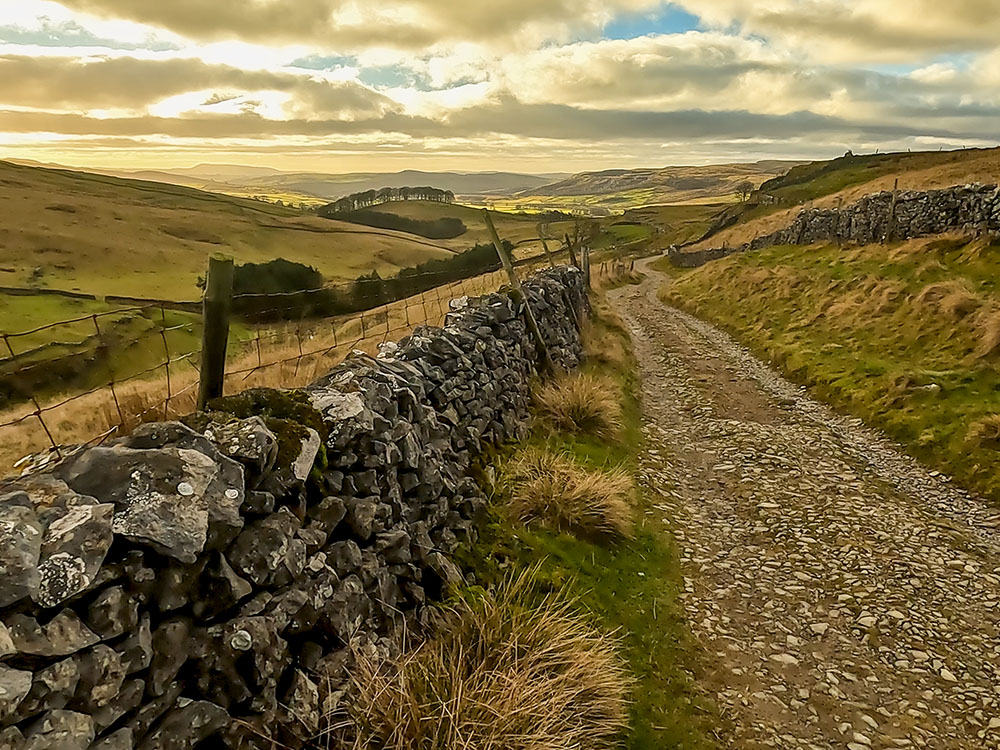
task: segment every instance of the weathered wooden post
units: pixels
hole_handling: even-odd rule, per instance
[[[234,273],[233,259],[220,255],[210,256],[203,301],[203,332],[198,400],[198,408],[203,410],[209,401],[223,395],[225,369]]]
[[[580,266],[577,261],[575,253],[573,248],[573,244],[568,234],[566,234],[565,239],[570,259],[571,265],[579,268]]]
[[[582,270],[584,274],[584,278],[588,289],[592,288],[591,282],[590,263],[590,246],[584,246],[582,250]]]
[[[885,237],[885,242],[894,242],[896,233],[896,212],[898,197],[898,177],[894,182],[894,186],[890,202],[887,220],[887,225]]]
[[[483,210],[483,214],[486,225],[499,257],[512,287],[515,299],[523,305],[528,326],[540,355],[543,371],[550,374],[555,374],[555,368],[533,312],[528,302],[514,268],[510,255],[500,239],[488,210]]]
[[[555,268],[556,264],[554,259],[548,248],[545,238],[540,238],[545,256],[551,268]]]

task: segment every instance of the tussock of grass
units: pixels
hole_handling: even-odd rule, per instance
[[[1000,307],[992,307],[987,309],[983,309],[977,317],[976,326],[979,335],[978,344],[974,353],[974,358],[984,358],[994,353],[1000,346]]]
[[[1000,414],[992,414],[984,417],[971,424],[967,433],[967,441],[977,446],[996,447],[1000,446]]]
[[[611,537],[616,538],[630,537],[633,526],[631,501],[632,481],[624,470],[598,471],[584,468],[566,456],[535,448],[525,451],[505,468],[501,476],[509,495],[509,509],[517,519],[527,523],[540,523],[556,530],[572,532],[585,538]]]
[[[617,653],[617,641],[583,622],[565,601],[550,597],[532,606],[531,572],[525,572],[493,590],[448,610],[440,632],[396,663],[388,664],[361,658],[353,677],[357,696],[350,718],[356,732],[353,747],[357,750],[598,750],[614,747],[627,726],[627,696],[630,680]]]
[[[541,387],[535,392],[535,402],[539,416],[557,429],[582,434],[610,436],[621,427],[621,412],[618,387],[609,379],[589,374],[575,374],[560,378]]]
[[[948,280],[929,284],[923,288],[915,298],[914,303],[917,307],[928,307],[952,318],[963,318],[977,310],[981,306],[981,301],[963,280]]]

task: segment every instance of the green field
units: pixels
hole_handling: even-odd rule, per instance
[[[940,238],[844,250],[832,246],[778,247],[729,257],[692,271],[672,271],[674,279],[663,291],[665,300],[720,325],[823,400],[857,416],[903,443],[914,456],[1000,503],[1000,353],[1000,242]]]
[[[6,208],[0,222],[0,286],[38,286],[79,291],[184,300],[198,299],[197,278],[204,273],[208,254],[221,251],[241,262],[262,262],[280,257],[314,266],[330,280],[349,280],[375,269],[384,275],[432,258],[447,257],[451,249],[423,238],[313,217],[288,208],[165,184],[0,163],[0,200]]]

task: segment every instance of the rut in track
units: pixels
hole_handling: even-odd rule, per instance
[[[886,439],[816,402],[712,326],[664,305],[655,295],[665,278],[645,265],[646,281],[611,292],[611,299],[630,330],[641,368],[646,442],[640,475],[659,515],[681,548],[685,611],[706,665],[704,683],[732,728],[725,747],[875,750],[882,748],[1000,749],[1000,578],[997,571],[1000,516],[996,510],[919,465]]]

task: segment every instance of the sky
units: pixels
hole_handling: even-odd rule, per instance
[[[33,159],[85,167],[164,168],[223,162],[316,172],[431,170],[552,172],[836,156],[845,152],[996,146],[1000,140],[1000,19],[995,0],[506,0],[62,0],[0,0],[0,158]]]

